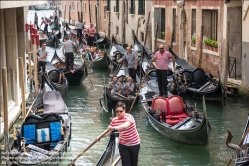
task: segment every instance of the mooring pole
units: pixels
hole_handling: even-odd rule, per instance
[[[202,57],[203,43],[203,34],[204,26],[201,26],[200,42],[199,43],[199,58],[198,67],[201,68],[202,61]]]
[[[230,32],[230,22],[227,22],[226,33],[226,49],[224,59],[225,57],[224,71],[223,86],[223,98],[227,98],[227,81],[229,69],[229,68],[228,64],[229,66],[228,60],[229,62],[229,48]]]
[[[24,71],[23,62],[23,58],[21,57],[19,57],[19,77],[21,86],[21,90],[22,106],[22,117],[25,117],[26,109],[25,95],[25,91],[24,76]]]
[[[7,69],[8,68],[4,67],[2,69],[2,75],[3,91],[3,110],[4,114],[3,119],[4,125],[4,129],[7,133],[7,136],[9,132],[8,119],[8,89],[7,74]],[[4,151],[7,152],[7,148],[5,143],[4,144]],[[5,142],[7,141],[3,141]]]

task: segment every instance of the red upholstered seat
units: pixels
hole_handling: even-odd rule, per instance
[[[165,98],[159,97],[157,97],[153,99],[152,104],[152,110],[156,111],[158,108],[159,106],[161,112],[163,109],[166,113],[167,111],[167,102]]]
[[[188,116],[184,111],[185,109],[185,107],[181,97],[179,96],[172,96],[167,99],[168,101],[168,106],[169,104],[168,108],[169,108],[167,112],[166,119],[166,123],[171,124],[169,125],[174,125],[178,123]]]

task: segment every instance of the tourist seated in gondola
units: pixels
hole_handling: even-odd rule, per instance
[[[125,84],[123,90],[123,95],[129,98],[132,96],[134,96],[135,83],[134,85],[133,80],[129,75],[127,78],[126,76]]]
[[[119,93],[120,94],[121,93],[123,89],[121,84],[122,83],[118,82],[118,79],[115,75],[112,79],[112,81],[110,84],[109,82],[108,89],[111,90],[111,94],[115,93]]]
[[[92,55],[90,51],[90,48],[88,46],[85,50],[85,58],[88,60],[92,61]]]
[[[123,78],[122,76],[118,78],[118,82],[120,82],[122,86],[122,89],[125,85],[125,81],[124,83]]]
[[[55,37],[53,33],[50,31],[48,33],[48,37],[47,42],[54,41],[55,41]]]

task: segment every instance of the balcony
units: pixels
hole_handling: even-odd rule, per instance
[[[135,14],[135,7],[129,7],[129,14]]]
[[[145,15],[145,9],[143,8],[138,8],[138,15]]]

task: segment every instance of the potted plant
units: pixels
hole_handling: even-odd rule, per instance
[[[211,39],[210,44],[212,48],[212,51],[215,51],[215,46],[214,48],[216,41],[212,40]]]
[[[218,52],[218,42],[216,40],[214,43],[214,51]]]
[[[195,47],[196,42],[196,38],[194,37],[192,37],[191,42],[192,46]]]
[[[204,41],[205,45],[205,49],[208,49],[209,45],[209,43],[210,43],[208,38],[207,37]]]
[[[165,37],[165,32],[161,32],[161,36],[163,40]]]

